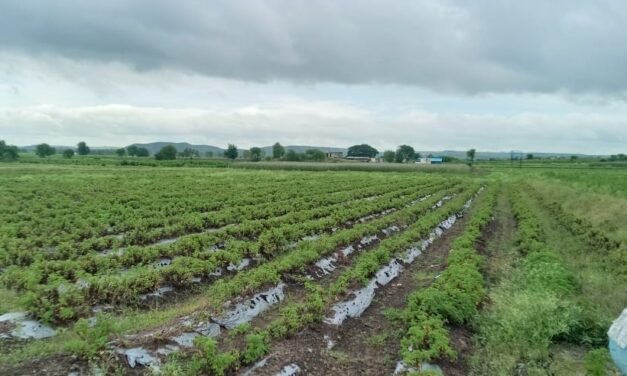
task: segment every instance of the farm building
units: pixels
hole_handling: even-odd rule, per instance
[[[418,164],[442,164],[443,162],[443,158],[439,157],[428,157],[426,158],[421,158],[417,161],[415,162]]]

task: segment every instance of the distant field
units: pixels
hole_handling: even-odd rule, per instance
[[[469,168],[465,165],[433,166],[322,163],[300,164],[190,161],[206,168],[193,168],[162,164],[120,167],[118,159],[93,157],[45,164],[17,163],[0,165],[0,314],[24,311],[40,328],[10,314],[0,317],[0,374],[34,373],[44,363],[58,374],[97,367],[108,373],[148,373],[158,367],[166,374],[238,374],[264,359],[252,374],[271,375],[294,366],[306,374],[392,374],[395,368],[443,370],[445,374],[510,374],[523,365],[529,374],[574,374],[593,364],[613,374],[603,352],[608,325],[627,302],[623,287],[627,280],[625,171],[615,168],[582,172],[556,168],[539,169]]]

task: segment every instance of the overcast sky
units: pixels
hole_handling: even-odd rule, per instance
[[[421,150],[478,148],[487,151],[511,150],[596,153],[604,154],[627,152],[627,3],[623,0],[414,0],[410,1],[328,0],[212,0],[55,1],[1,0],[0,5],[0,138],[12,144],[25,145],[44,142],[67,145],[83,140],[93,146],[123,146],[134,142],[183,141],[221,146],[235,142],[239,147],[264,146],[275,142],[344,147],[365,142],[383,150],[405,142]]]

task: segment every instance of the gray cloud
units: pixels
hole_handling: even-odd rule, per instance
[[[61,0],[53,2],[25,0],[4,0],[0,5],[0,48],[43,58],[49,55],[60,55],[71,59],[128,64],[138,70],[168,69],[247,81],[263,82],[273,80],[305,82],[370,83],[392,83],[420,86],[437,90],[473,93],[492,92],[587,92],[618,95],[627,91],[627,73],[623,65],[627,58],[627,3],[621,0],[587,1],[582,0],[478,1],[447,0],[393,1],[324,0],[266,1],[224,0],[219,1],[115,0],[98,2]]]

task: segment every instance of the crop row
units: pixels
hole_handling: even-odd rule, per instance
[[[195,278],[207,276],[232,263],[237,264],[244,256],[253,256],[251,249],[255,243],[244,246],[245,242],[232,240],[231,243],[241,246],[233,246],[227,249],[208,252],[205,247],[201,252],[204,258],[184,256],[176,257],[171,264],[162,268],[156,268],[151,265],[131,268],[128,272],[121,274],[109,274],[94,276],[82,275],[76,284],[69,283],[59,274],[49,274],[45,284],[39,284],[42,270],[30,269],[9,268],[5,274],[4,280],[14,286],[21,284],[28,289],[26,296],[30,308],[41,317],[49,320],[54,318],[64,320],[71,319],[84,312],[91,304],[127,302],[137,299],[139,294],[169,283],[180,285],[190,284]],[[309,222],[312,227],[308,230],[321,229],[329,225],[337,225],[348,218],[355,219],[389,205],[405,204],[416,197],[417,195],[379,202],[364,200],[363,205],[366,210],[357,206],[343,209],[338,215],[331,217],[331,222],[315,220]],[[292,224],[295,234],[300,234],[304,222]],[[63,263],[62,261],[45,263],[49,267]],[[273,257],[279,249],[264,254]],[[316,244],[320,241],[307,241],[302,244]],[[161,249],[177,249],[172,244]],[[351,230],[341,230],[332,235],[340,234]],[[422,195],[435,187],[428,187]],[[71,263],[65,262],[66,268],[71,267]],[[65,269],[70,275],[74,269]],[[96,257],[98,261],[109,257]],[[452,193],[459,188],[449,188]],[[145,252],[138,252],[137,255],[145,255]],[[433,204],[432,200],[424,202]]]
[[[104,255],[93,252],[75,259],[59,260],[45,260],[36,262],[28,268],[11,267],[7,270],[5,281],[10,287],[27,288],[25,276],[29,274],[28,283],[48,283],[49,276],[55,274],[70,282],[91,274],[117,272],[124,268],[151,264],[161,259],[183,256],[209,261],[217,259],[228,260],[235,263],[247,254],[254,256],[264,253],[269,254],[301,237],[342,224],[347,221],[375,212],[403,205],[417,195],[426,194],[438,186],[427,185],[417,190],[413,187],[387,193],[374,197],[370,195],[382,192],[363,187],[360,192],[352,192],[356,199],[350,200],[344,196],[340,202],[331,201],[326,205],[303,211],[289,213],[283,216],[262,220],[246,221],[237,226],[229,226],[215,231],[181,237],[172,243],[149,247],[131,247]],[[254,237],[258,240],[243,241]],[[17,280],[13,275],[18,274]]]
[[[604,232],[596,227],[589,221],[564,210],[561,204],[555,201],[549,202],[536,191],[533,191],[535,198],[541,202],[544,207],[548,209],[553,217],[557,220],[572,234],[583,240],[590,248],[596,251],[600,251],[607,256],[607,260],[606,267],[613,272],[627,277],[627,250],[622,242],[610,239]]]
[[[251,292],[266,285],[279,282],[283,274],[297,270],[341,248],[359,241],[363,238],[379,232],[394,225],[405,225],[413,223],[426,213],[430,211],[434,205],[444,197],[456,192],[467,193],[467,188],[459,188],[455,187],[442,191],[439,195],[431,197],[412,206],[366,223],[355,224],[352,228],[322,236],[316,242],[305,242],[287,254],[280,256],[249,271],[237,274],[233,278],[216,281],[209,289],[207,293],[215,306],[219,306],[225,301],[242,293]],[[448,204],[434,210],[438,212],[448,210]]]
[[[239,350],[219,352],[216,339],[206,337],[197,337],[195,343],[196,348],[191,357],[192,370],[199,373],[224,374],[227,370],[250,364],[259,359],[267,353],[270,340],[282,338],[301,329],[310,323],[321,321],[329,304],[337,300],[354,285],[346,282],[355,278],[359,281],[363,281],[373,275],[374,271],[392,257],[398,255],[429,234],[434,227],[453,214],[458,213],[474,192],[471,188],[462,192],[446,204],[439,207],[429,214],[420,215],[435,202],[433,201],[423,203],[423,211],[410,214],[395,223],[408,225],[404,232],[394,233],[384,239],[372,250],[366,251],[355,261],[354,266],[343,271],[332,288],[327,288],[313,281],[305,282],[306,296],[285,304],[279,308],[278,317],[262,328],[257,328],[247,336],[244,346]],[[376,265],[366,261],[371,253],[377,255]],[[248,280],[259,285],[264,285],[261,281],[253,281],[242,274],[234,277]],[[360,239],[365,233],[361,233],[352,240]],[[364,267],[368,263],[372,268]],[[221,299],[227,299],[224,294]],[[254,271],[246,274],[252,275]]]
[[[522,258],[510,275],[501,282],[490,294],[490,304],[482,315],[479,327],[480,349],[477,353],[481,360],[475,366],[480,374],[510,374],[523,367],[530,367],[529,373],[542,369],[549,360],[550,349],[553,341],[557,339],[582,343],[580,335],[590,334],[580,332],[583,323],[579,320],[580,309],[572,298],[577,289],[576,277],[566,266],[556,251],[549,246],[543,224],[538,215],[538,206],[519,186],[511,191],[512,211],[517,222],[517,228],[515,245],[518,253]]]
[[[491,221],[495,202],[496,190],[490,187],[476,206],[463,232],[453,243],[447,261],[447,267],[429,287],[415,291],[408,297],[407,306],[400,314],[401,321],[406,329],[401,342],[401,353],[404,364],[417,368],[422,363],[443,357],[454,358],[455,353],[451,345],[446,324],[464,324],[477,315],[478,306],[485,296],[484,282],[481,270],[484,260],[475,249],[485,227]]]
[[[132,244],[146,244],[165,237],[177,236],[183,233],[202,230],[248,219],[265,218],[284,214],[288,211],[314,207],[321,200],[330,200],[339,195],[340,200],[350,196],[350,191],[362,185],[359,180],[339,184],[303,187],[294,186],[284,192],[277,192],[275,196],[286,196],[281,200],[271,199],[265,202],[248,205],[235,201],[233,205],[218,211],[207,212],[198,208],[191,208],[183,215],[173,216],[165,210],[145,212],[143,216],[135,214],[133,209],[126,206],[118,207],[111,205],[106,211],[107,216],[115,216],[115,212],[132,214],[131,222],[120,220],[117,226],[127,226],[123,228],[113,229],[108,221],[94,222],[98,211],[97,200],[90,201],[85,207],[92,209],[93,214],[81,216],[78,224],[69,216],[53,212],[46,216],[39,216],[37,225],[24,221],[12,226],[3,225],[2,248],[9,253],[2,258],[9,259],[14,256],[23,264],[30,262],[33,258],[42,257],[66,258],[76,253],[83,254],[89,251]],[[83,232],[86,227],[97,236],[103,233],[113,233],[100,237],[91,237]],[[401,188],[415,184],[415,179],[398,182]],[[195,199],[198,205],[202,205],[203,196]],[[246,201],[246,195],[241,194],[239,199]],[[170,201],[166,201],[161,204],[166,206]]]

